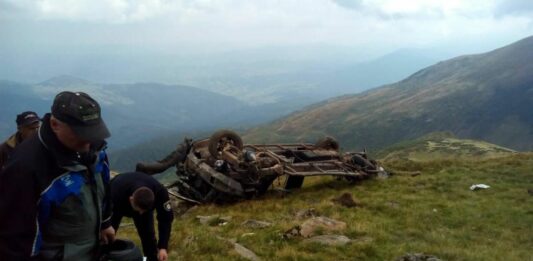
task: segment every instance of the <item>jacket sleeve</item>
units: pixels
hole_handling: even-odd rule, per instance
[[[6,143],[2,143],[1,145],[0,143],[0,171],[1,171],[7,162],[8,158],[8,149]]]
[[[159,236],[158,247],[160,249],[168,249],[168,244],[170,236],[172,223],[173,219],[173,213],[170,200],[168,194],[167,190],[163,187],[157,191],[156,196],[156,201],[155,199],[156,205],[157,215]]]
[[[37,203],[39,193],[39,189],[33,172],[28,169],[22,162],[12,159],[8,165],[0,172],[0,260],[31,260],[32,255],[34,259],[38,253],[40,245],[40,231],[38,230],[37,215],[38,210]]]
[[[111,224],[112,209],[113,209],[111,197],[110,178],[110,171],[108,158],[106,153],[101,151],[101,157],[103,157],[103,168],[101,174],[103,179],[105,194],[102,204],[102,215],[101,230],[108,228]]]

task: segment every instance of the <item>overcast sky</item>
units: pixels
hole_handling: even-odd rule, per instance
[[[402,48],[456,48],[458,53],[482,51],[505,45],[533,34],[533,0],[525,0],[352,0],[182,0],[0,0],[0,53],[14,52],[23,53],[46,52],[50,50],[68,50],[72,52],[100,52],[108,48],[138,52],[179,53],[179,51],[200,52],[251,49],[281,46],[336,46],[360,48],[376,55],[383,54]]]

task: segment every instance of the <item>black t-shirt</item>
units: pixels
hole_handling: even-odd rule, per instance
[[[113,215],[132,217],[140,215],[132,209],[129,198],[133,193],[136,190],[141,187],[146,187],[153,191],[155,197],[153,207],[151,210],[156,209],[157,213],[158,226],[159,230],[159,248],[167,248],[168,240],[170,236],[171,225],[173,219],[173,215],[167,189],[153,177],[147,174],[140,172],[133,172],[120,174],[111,180],[111,196],[113,204]]]

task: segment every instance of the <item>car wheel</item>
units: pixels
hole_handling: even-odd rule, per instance
[[[220,130],[211,135],[209,141],[208,148],[211,155],[216,158],[220,159],[221,152],[228,146],[233,146],[241,150],[243,149],[243,142],[240,136],[236,133],[230,130]]]
[[[320,139],[317,141],[315,146],[318,148],[338,151],[340,146],[339,147],[339,143],[333,138],[328,136]]]

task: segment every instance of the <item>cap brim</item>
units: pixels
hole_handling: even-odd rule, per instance
[[[27,126],[34,124],[41,121],[41,119],[39,118],[32,118],[32,119],[22,123],[20,126],[24,127]]]
[[[70,126],[76,135],[80,138],[87,141],[92,142],[90,143],[104,140],[110,137],[111,135],[105,123],[101,120],[99,120],[99,122],[95,124],[91,125],[72,125]]]

